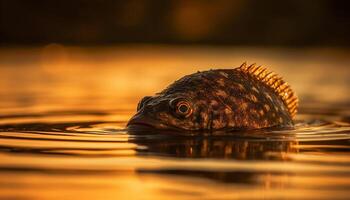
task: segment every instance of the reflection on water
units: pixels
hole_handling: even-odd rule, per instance
[[[301,199],[347,199],[350,194],[350,130],[349,79],[350,71],[348,67],[350,60],[340,52],[327,51],[301,52],[286,50],[229,49],[145,48],[137,48],[90,50],[51,45],[43,49],[17,50],[1,51],[0,56],[0,199],[65,199],[69,198],[92,199],[165,199],[174,198],[197,199]],[[220,134],[213,136],[176,136],[172,134],[160,135],[155,131],[147,131],[140,135],[124,130],[125,124],[134,111],[139,98],[157,91],[184,74],[216,65],[227,66],[238,65],[243,58],[275,66],[275,70],[285,76],[301,97],[301,111],[297,118],[295,129],[279,130],[270,129],[246,132],[234,132],[230,135]],[[184,66],[167,69],[161,67]]]

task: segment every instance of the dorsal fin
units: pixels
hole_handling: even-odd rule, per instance
[[[276,74],[273,72],[268,71],[266,67],[260,66],[256,66],[256,64],[247,65],[245,61],[240,67],[236,69],[242,72],[250,75],[269,87],[282,99],[293,119],[297,112],[298,103],[298,99],[295,93],[291,88],[286,82],[282,80],[282,77],[280,77]]]

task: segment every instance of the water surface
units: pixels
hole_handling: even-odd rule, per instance
[[[43,48],[14,48],[0,49],[0,199],[169,199],[174,198],[189,199],[347,199],[350,194],[350,96],[349,91],[350,61],[347,51],[332,49],[309,49],[303,50],[287,49],[231,48],[196,47],[134,46],[111,48],[84,48],[49,45]],[[244,61],[261,63],[284,76],[300,96],[300,111],[297,116],[295,130],[267,130],[235,133],[231,136],[203,137],[199,136],[193,137],[160,136],[151,131],[141,136],[134,135],[124,129],[128,119],[134,114],[138,100],[147,95],[153,94],[183,75],[210,68],[228,68],[239,65]]]

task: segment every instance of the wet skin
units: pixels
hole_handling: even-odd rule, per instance
[[[132,128],[140,126],[146,126],[163,130],[211,131],[216,130],[246,130],[273,127],[292,127],[294,123],[292,119],[293,115],[288,107],[288,105],[275,89],[257,78],[253,74],[245,73],[236,69],[218,69],[194,73],[178,80],[156,95],[144,97],[138,104],[137,113],[132,117],[128,123],[128,128]]]

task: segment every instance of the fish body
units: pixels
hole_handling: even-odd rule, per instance
[[[292,127],[298,104],[298,99],[288,84],[275,74],[260,66],[250,65],[250,67],[245,63],[239,67],[234,69],[218,69],[199,72],[185,76],[171,84],[167,88],[153,96],[144,97],[139,103],[136,114],[132,117],[128,123],[128,128],[136,125],[149,126],[158,129],[170,129],[196,131],[231,130],[246,130],[273,127]]]

